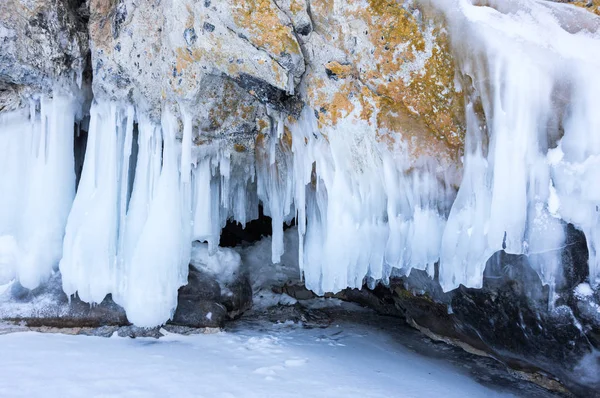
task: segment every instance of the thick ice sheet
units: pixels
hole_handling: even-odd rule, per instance
[[[106,338],[29,333],[19,333],[0,336],[3,358],[0,364],[0,396],[21,397],[176,397],[238,398],[297,397],[332,398],[355,397],[385,398],[394,397],[493,397],[506,396],[484,387],[441,361],[422,357],[393,342],[390,337],[369,328],[344,326],[322,330],[295,329],[269,332],[249,330],[187,337],[172,335],[159,339]]]

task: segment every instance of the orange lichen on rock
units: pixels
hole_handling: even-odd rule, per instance
[[[248,39],[258,47],[264,49],[268,52],[279,55],[286,53],[291,54],[301,54],[299,45],[295,38],[291,27],[282,23],[278,13],[279,10],[272,0],[233,0],[234,5],[232,9],[234,20],[238,26],[243,27],[250,33]]]
[[[465,131],[464,114],[464,95],[455,88],[456,67],[442,21],[434,19],[420,9],[423,22],[416,19],[411,8],[405,8],[402,3],[395,0],[348,0],[348,7],[334,8],[332,0],[318,0],[311,4],[313,19],[325,21],[338,20],[337,26],[347,26],[351,23],[359,27],[363,38],[357,43],[342,40],[348,33],[342,30],[335,38],[322,35],[332,45],[345,52],[345,63],[334,60],[324,64],[330,78],[309,76],[307,83],[309,104],[318,111],[320,126],[335,126],[341,119],[352,115],[376,126],[383,142],[395,142],[394,134],[408,142],[419,141],[418,147],[448,147],[457,155],[463,147]]]
[[[579,7],[585,8],[594,13],[600,16],[600,0],[594,0],[590,1],[586,0],[587,1],[576,1],[572,3],[570,4],[572,4]]]
[[[410,83],[407,85],[400,79],[378,85],[376,89],[379,93],[392,99],[398,104],[403,104],[405,108],[422,119],[433,135],[440,140],[444,140],[450,145],[456,147],[463,147],[465,130],[464,123],[464,95],[454,89],[455,67],[446,35],[442,31],[437,31],[433,34],[436,39],[436,44],[432,49],[432,53],[423,70],[412,74]]]
[[[246,152],[246,147],[238,143],[235,143],[233,146],[233,148],[236,152],[241,153]]]
[[[290,5],[290,13],[291,11],[294,15],[295,14],[302,11],[305,7],[307,5],[305,5],[303,0],[291,0]]]
[[[449,146],[462,147],[465,131],[463,118],[464,106],[462,93],[456,91],[454,86],[455,66],[446,33],[437,21],[436,28],[432,29],[426,24],[419,24],[413,15],[393,0],[369,0],[369,8],[362,11],[362,16],[369,24],[369,38],[374,47],[373,56],[376,62],[371,62],[375,66],[364,73],[365,80],[380,95],[391,99],[389,105],[397,108],[395,113],[403,113],[407,110],[422,119],[433,139],[445,140]],[[383,111],[378,117],[385,117]]]
[[[353,75],[354,73],[353,69],[351,65],[343,65],[336,61],[332,61],[325,64],[325,68],[334,76],[338,78],[345,78]]]
[[[351,80],[345,81],[337,90],[332,93],[325,89],[325,82],[321,79],[314,76],[309,76],[310,81],[308,93],[310,104],[313,108],[318,110],[318,120],[319,126],[335,126],[339,120],[350,115],[354,111],[355,107],[352,99],[357,97],[360,91],[355,82]]]

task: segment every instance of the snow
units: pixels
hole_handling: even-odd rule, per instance
[[[265,308],[279,304],[284,305],[291,305],[295,304],[296,300],[290,296],[277,294],[272,292],[271,288],[275,286],[281,287],[287,282],[300,280],[301,275],[298,263],[298,232],[296,227],[287,229],[283,234],[283,239],[286,250],[277,264],[272,263],[272,258],[270,249],[272,245],[272,237],[265,237],[252,245],[236,248],[248,273],[253,293],[253,308]]]
[[[21,397],[166,397],[231,397],[244,398],[261,397],[418,397],[492,397],[507,396],[477,383],[457,368],[436,359],[423,357],[396,343],[387,334],[362,326],[342,324],[335,328],[310,330],[285,326],[272,327],[265,333],[246,328],[226,333],[186,336],[170,334],[160,339],[141,338],[133,339],[116,337],[110,338],[41,334],[30,332],[0,335],[3,358],[0,364],[0,396]]]
[[[221,283],[225,284],[234,280],[235,275],[239,273],[241,262],[241,257],[235,250],[227,248],[217,248],[216,252],[211,255],[209,251],[209,245],[206,243],[194,242],[192,246],[191,258],[190,262],[196,269],[207,272],[215,277]]]
[[[578,285],[574,288],[574,293],[578,298],[582,299],[587,298],[592,296],[594,292],[593,291],[591,287],[588,283],[582,283]]]

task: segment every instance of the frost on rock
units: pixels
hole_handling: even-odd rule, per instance
[[[224,284],[231,282],[235,280],[235,275],[240,272],[241,260],[240,254],[232,249],[226,248],[218,248],[216,253],[210,254],[208,243],[194,242],[192,246],[191,259],[190,264],[201,271],[207,272],[215,276],[218,281]]]

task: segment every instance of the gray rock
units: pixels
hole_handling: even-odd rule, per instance
[[[62,281],[59,273],[55,273],[48,282],[33,290],[26,289],[17,282],[13,283],[9,290],[0,296],[0,319],[16,323],[22,323],[30,327],[84,328],[93,328],[103,326],[124,326],[129,324],[124,310],[113,301],[109,294],[100,304],[91,305],[82,301],[77,297],[68,298],[62,290]]]
[[[188,277],[188,284],[179,288],[178,305],[174,315],[169,324],[197,328],[207,328],[222,327],[227,320],[236,318],[251,307],[252,301],[252,290],[246,274],[241,273],[235,276],[229,281],[225,282],[217,280],[216,276],[190,265]]]
[[[85,16],[80,11],[78,1],[45,0],[5,0],[0,3],[0,40],[2,51],[0,51],[0,82],[22,91],[19,87],[27,86],[34,91],[50,92],[58,83],[65,85],[67,89],[74,87],[77,76],[81,76],[85,70],[88,51],[88,36]]]
[[[202,328],[207,327],[222,327],[227,317],[227,309],[222,304],[209,300],[182,298],[178,298],[178,305],[174,315],[170,323],[174,325]]]

